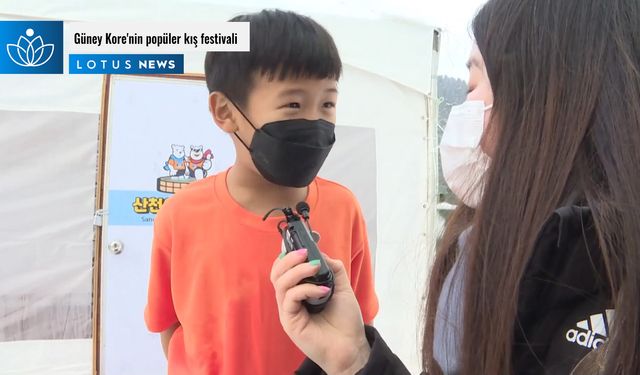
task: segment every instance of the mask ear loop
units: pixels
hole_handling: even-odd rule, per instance
[[[248,118],[240,108],[229,96],[225,94],[226,97],[241,114],[254,130],[254,131],[258,131],[258,130]],[[251,148],[241,139],[237,133],[238,132],[234,132],[234,134],[238,140],[242,143],[247,150],[251,152]]]
[[[239,136],[235,131],[234,133],[235,137],[240,141],[249,152],[251,152],[251,150],[249,146],[247,146],[247,145]]]

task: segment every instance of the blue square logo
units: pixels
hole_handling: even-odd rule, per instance
[[[63,74],[63,21],[0,21],[0,74]]]

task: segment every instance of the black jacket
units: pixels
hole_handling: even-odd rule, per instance
[[[521,283],[517,319],[514,332],[513,361],[514,375],[568,375],[582,358],[605,341],[613,314],[610,308],[610,298],[606,275],[590,211],[586,207],[568,206],[557,209],[541,230],[532,258],[528,265]],[[372,349],[368,364],[357,374],[362,375],[382,375],[409,374],[408,370],[387,346],[374,327],[365,327],[366,334]],[[323,371],[308,358],[295,373],[299,375],[324,375]]]

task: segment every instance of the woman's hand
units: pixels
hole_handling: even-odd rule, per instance
[[[306,248],[288,254],[284,257],[275,261],[271,273],[271,280],[275,288],[280,320],[285,331],[296,345],[312,360],[330,375],[345,374],[352,375],[365,366],[369,357],[370,348],[365,335],[361,312],[342,262],[331,259],[323,254],[334,275],[334,294],[323,311],[316,314],[309,314],[301,302],[309,298],[319,298],[331,292],[328,288],[305,283],[298,285],[302,279],[312,276],[318,271],[319,267],[311,262],[305,262],[307,255]]]

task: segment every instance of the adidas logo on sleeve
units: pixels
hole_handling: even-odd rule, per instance
[[[608,332],[610,331],[610,326],[613,321],[614,315],[614,310],[608,308],[605,313],[602,313],[591,315],[590,318],[576,323],[577,328],[568,330],[566,334],[567,341],[589,349],[597,349],[600,345],[604,344],[608,336]]]

